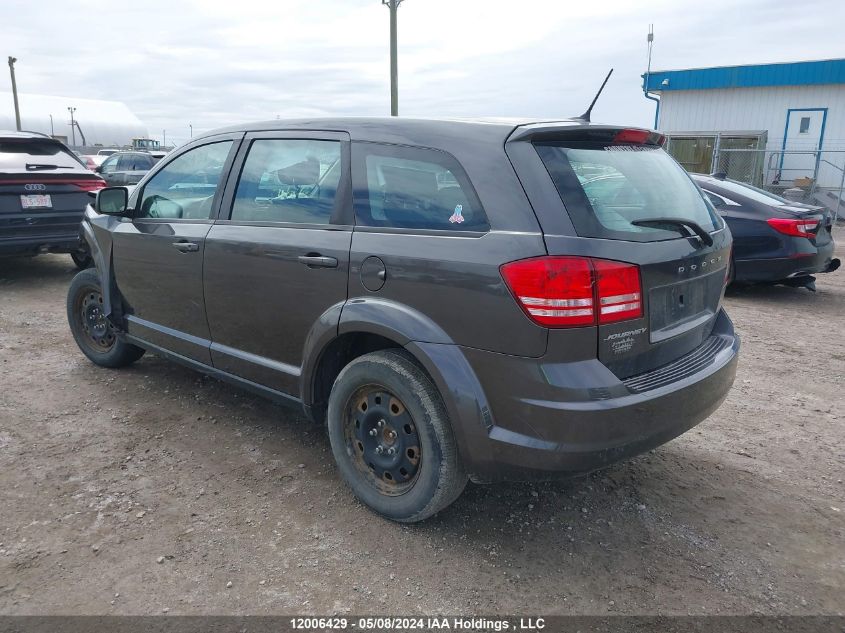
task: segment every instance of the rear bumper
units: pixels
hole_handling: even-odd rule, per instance
[[[727,315],[721,310],[716,320],[713,333],[698,349],[672,364],[622,381],[596,359],[569,363],[544,364],[543,359],[525,359],[467,349],[462,350],[486,395],[478,401],[479,414],[475,420],[461,419],[456,433],[467,469],[476,480],[551,478],[557,475],[571,475],[592,471],[645,451],[673,439],[708,417],[725,399],[734,381],[739,349],[739,340]],[[451,410],[455,403],[446,403]]]
[[[791,278],[806,276],[835,270],[838,266],[834,265],[833,257],[835,245],[832,240],[827,244],[818,248],[812,248],[813,252],[805,253],[798,252],[796,256],[782,258],[735,260],[735,280],[742,282],[776,282]]]
[[[45,252],[66,253],[78,251],[82,245],[82,241],[78,232],[73,234],[45,235],[29,235],[25,237],[18,237],[12,238],[4,237],[0,231],[0,256],[34,255]]]

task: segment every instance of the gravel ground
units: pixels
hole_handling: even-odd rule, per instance
[[[148,354],[130,369],[114,371],[94,367],[76,350],[64,318],[65,290],[75,270],[66,256],[48,256],[0,262],[0,614],[107,614],[446,613],[635,614],[841,614],[845,609],[845,428],[845,272],[819,277],[818,293],[780,287],[731,291],[725,303],[744,341],[736,384],[726,403],[702,425],[657,450],[594,475],[561,483],[472,486],[446,512],[418,526],[400,526],[377,518],[351,497],[334,469],[326,435],[298,414]]]

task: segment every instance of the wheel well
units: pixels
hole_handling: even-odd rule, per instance
[[[315,421],[322,424],[324,420],[330,393],[335,380],[342,369],[354,359],[368,353],[380,350],[402,348],[400,344],[388,338],[376,334],[356,332],[344,334],[333,340],[326,348],[322,354],[314,376],[314,385],[311,412]]]

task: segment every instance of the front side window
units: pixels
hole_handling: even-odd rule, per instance
[[[153,176],[144,188],[140,206],[134,218],[157,218],[198,220],[209,218],[215,194],[219,186],[224,166],[232,145],[232,141],[223,141],[198,147],[188,151],[169,163]]]
[[[328,224],[331,218],[342,171],[341,146],[340,141],[292,139],[257,139],[252,142],[238,183],[230,220],[244,222],[275,222],[309,224]]]
[[[488,221],[469,181],[463,170],[455,159],[444,152],[428,149],[367,143],[355,143],[354,159],[359,168],[363,165],[366,188],[357,185],[354,193],[357,223],[364,226],[457,231],[485,231],[489,229]]]
[[[106,173],[106,174],[115,172],[117,169],[117,165],[120,158],[119,156],[113,156],[106,159],[101,165],[100,169],[101,173]]]
[[[676,238],[678,231],[669,224],[664,228],[651,223],[654,219],[665,218],[695,222],[708,232],[721,228],[721,223],[689,176],[665,151],[655,146],[620,145],[611,143],[584,141],[571,141],[564,143],[535,143],[536,149],[555,185],[579,235],[589,237],[643,241],[654,241]]]

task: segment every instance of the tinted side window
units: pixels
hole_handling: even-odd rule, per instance
[[[144,188],[140,207],[135,214],[135,218],[208,219],[226,160],[232,145],[232,141],[223,141],[198,147],[181,155],[166,165],[150,179]]]
[[[137,156],[133,154],[124,154],[119,156],[117,167],[116,171],[131,171],[137,169],[136,164],[138,161]]]
[[[231,215],[233,221],[277,222],[319,224],[329,224],[342,171],[341,160],[341,144],[337,141],[289,139],[257,139],[251,144],[237,187]]]
[[[119,158],[119,156],[111,156],[104,161],[101,165],[101,173],[111,173],[116,171]]]
[[[453,157],[444,152],[428,149],[367,143],[355,143],[353,156],[358,170],[364,172],[354,190],[357,224],[368,226],[459,231],[485,231],[489,229],[488,221],[464,171]]]

